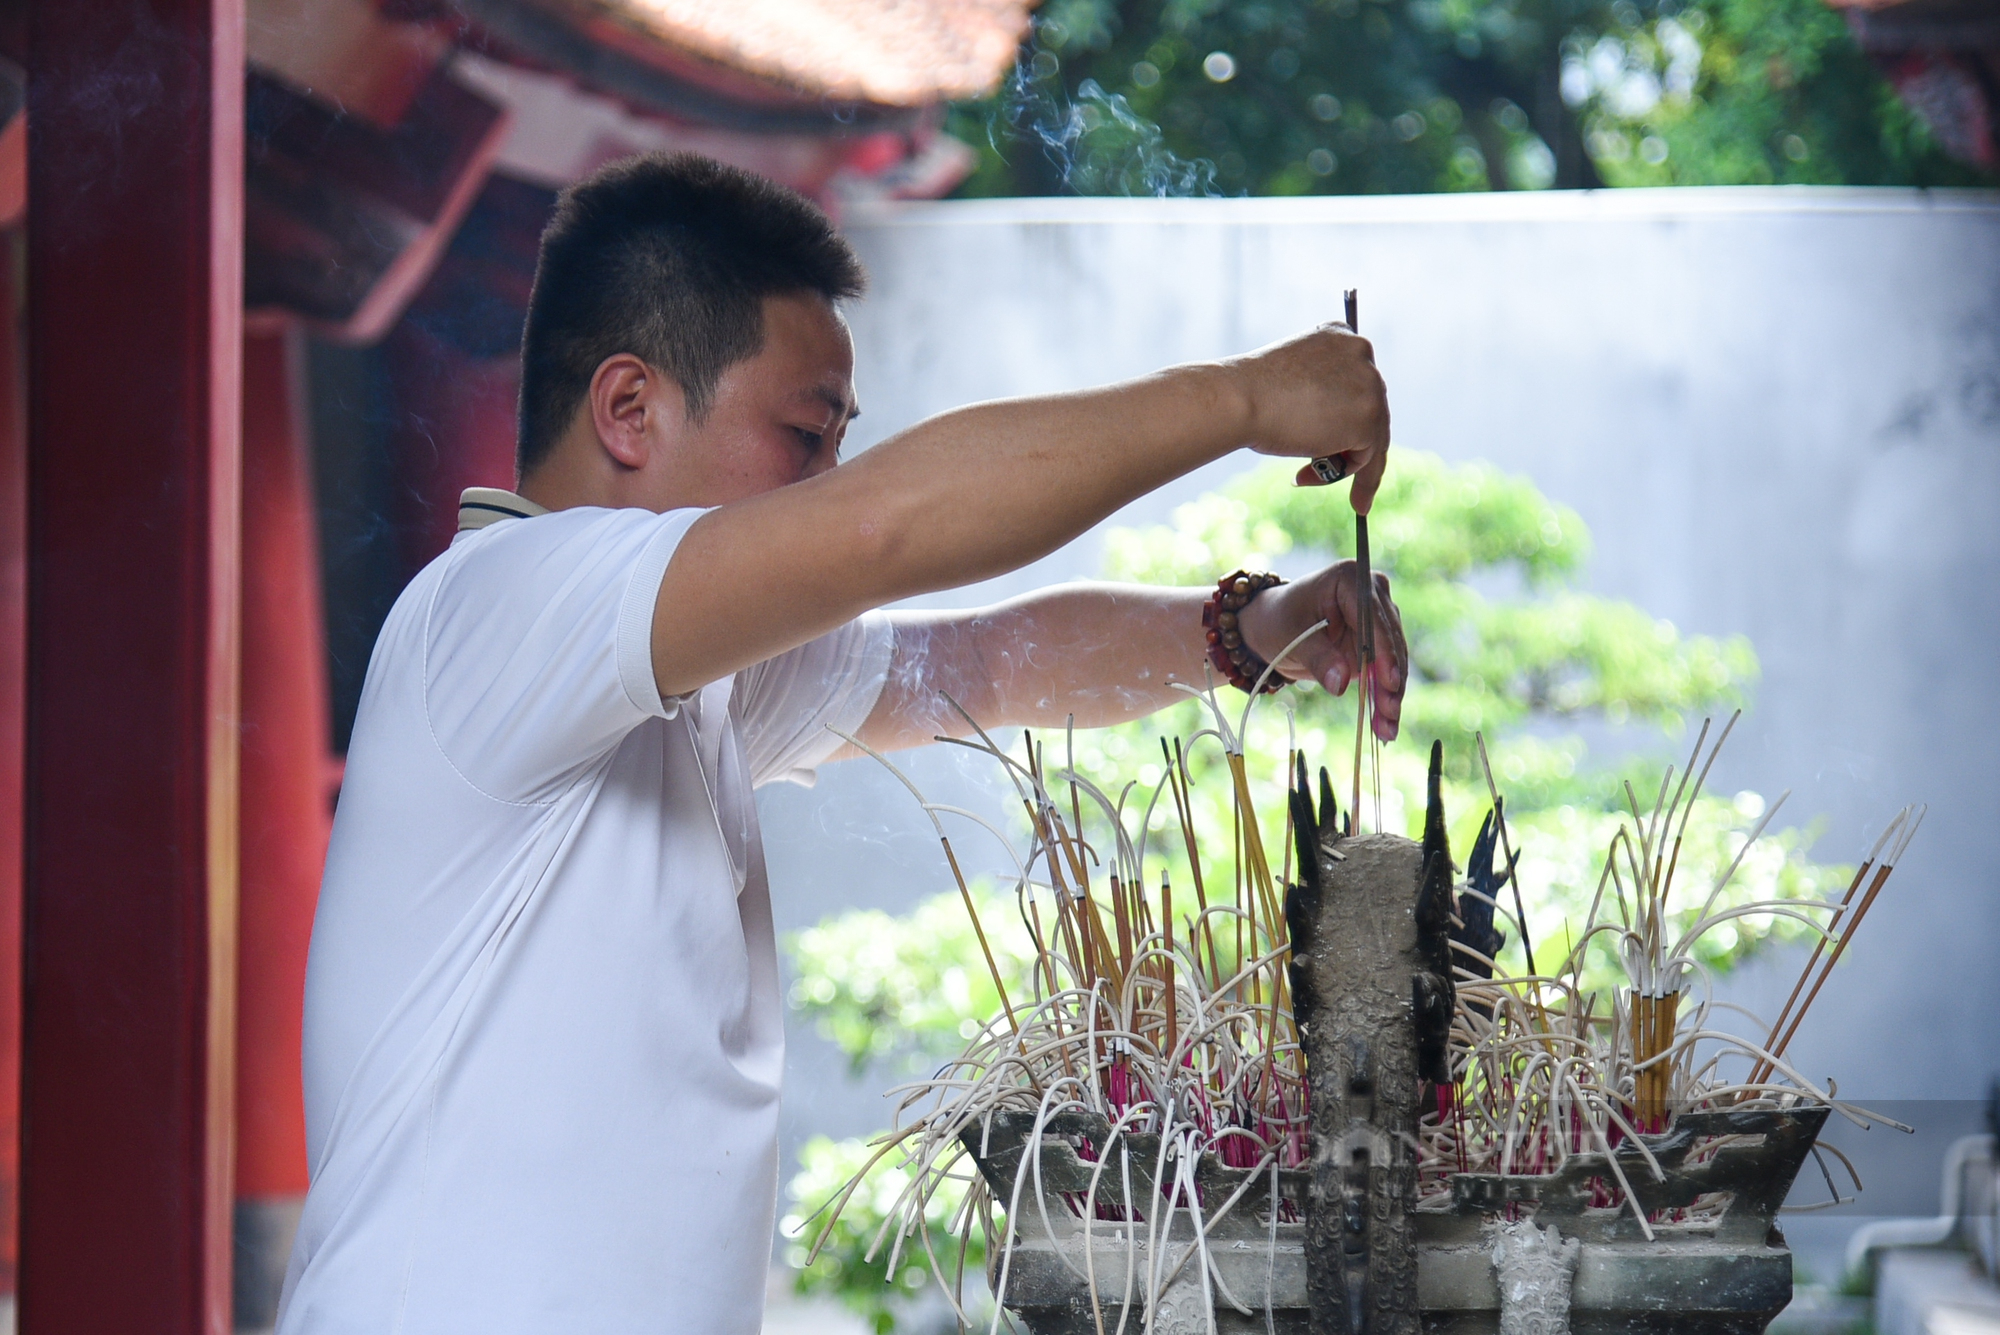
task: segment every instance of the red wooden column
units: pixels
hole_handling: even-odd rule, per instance
[[[26,900],[20,1304],[24,1335],[221,1335],[229,1326],[235,938],[243,0],[30,0],[28,299],[29,523]]]
[[[15,1287],[19,1166],[19,1105],[21,986],[23,762],[26,658],[26,449],[19,319],[22,276],[20,233],[14,225],[0,232],[0,1291],[11,1296]],[[4,179],[4,150],[0,150],[0,179]]]
[[[402,520],[406,577],[417,572],[448,547],[457,529],[457,507],[462,490],[471,486],[510,488],[514,485],[516,417],[520,370],[518,355],[478,357],[406,320],[392,333],[385,345],[389,353],[397,420],[395,439],[399,489],[405,509]]]
[[[328,682],[315,514],[304,412],[303,339],[296,329],[276,324],[246,337],[244,347],[241,852],[237,1051],[235,1303],[238,1319],[256,1327],[272,1324],[292,1232],[308,1183],[304,1128],[301,1036],[304,980],[312,920],[331,827]]]

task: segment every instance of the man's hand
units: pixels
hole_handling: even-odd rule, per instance
[[[1346,559],[1309,578],[1269,590],[1252,601],[1242,614],[1242,629],[1251,648],[1268,661],[1307,628],[1322,619],[1329,623],[1276,664],[1278,672],[1290,680],[1312,679],[1333,695],[1341,695],[1361,673],[1358,627],[1358,564]],[[1368,681],[1373,706],[1375,734],[1385,742],[1398,735],[1402,700],[1407,685],[1408,653],[1399,613],[1391,597],[1388,577],[1378,571],[1373,578],[1374,643]]]
[[[1390,416],[1384,383],[1374,364],[1370,343],[1335,323],[1233,360],[1229,364],[1243,378],[1251,411],[1249,443],[1261,454],[1314,458],[1339,456],[1353,482],[1350,499],[1356,513],[1367,514],[1382,478],[1389,441]],[[1300,485],[1323,485],[1309,464],[1297,475]]]

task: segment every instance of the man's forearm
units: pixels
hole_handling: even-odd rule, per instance
[[[1073,716],[1077,727],[1107,726],[1144,716],[1183,697],[1173,683],[1201,684],[1204,643],[1200,612],[1209,590],[1122,584],[1080,583],[1058,586],[973,611],[895,613],[896,653],[884,694],[864,728],[863,739],[880,750],[919,745],[938,735],[965,735],[969,725],[943,698],[947,694],[983,727],[1061,726]]]
[[[869,609],[914,594],[949,588],[1006,572],[1048,553],[1136,497],[1243,444],[1247,429],[1245,402],[1223,367],[1182,367],[1124,385],[1055,397],[979,404],[934,418],[880,444],[856,460],[808,481],[721,508],[693,526],[676,555],[660,600],[676,619],[670,628],[656,622],[656,665],[664,692],[690,687],[813,638]],[[703,627],[701,653],[679,658],[657,629],[679,630],[684,624]]]
[[[965,735],[970,726],[946,695],[983,727],[1022,726],[1109,726],[1143,716],[1185,697],[1175,684],[1205,685],[1209,680],[1202,608],[1213,589],[1079,582],[1053,587],[975,611],[893,613],[897,639],[888,682],[860,737],[877,750],[919,745],[939,735]],[[1311,680],[1337,696],[1360,672],[1355,633],[1357,568],[1346,560],[1257,597],[1241,615],[1240,628],[1252,652],[1276,664],[1285,680]],[[1373,608],[1378,626],[1371,689],[1378,736],[1395,738],[1408,672],[1408,648],[1386,578],[1377,575]]]
[[[831,493],[840,489],[858,528],[893,506],[880,542],[862,541],[871,560],[854,594],[871,606],[935,589],[955,587],[1017,568],[1056,549],[1130,501],[1246,443],[1247,408],[1232,376],[1220,366],[1189,366],[1113,387],[1070,395],[973,405],[924,422],[817,480]]]

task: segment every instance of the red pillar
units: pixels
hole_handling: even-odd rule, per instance
[[[14,1293],[17,1257],[21,987],[23,760],[26,659],[26,449],[20,340],[21,236],[18,230],[0,231],[0,1293]]]
[[[272,1320],[285,1251],[307,1183],[301,1079],[302,1001],[308,942],[330,828],[328,691],[316,526],[303,407],[303,344],[296,329],[282,327],[246,336],[243,369],[242,692],[240,930],[238,951],[236,1149],[238,1316],[260,1326]]]
[[[26,901],[20,1293],[22,1329],[30,1335],[218,1335],[229,1330],[236,852],[239,369],[241,356],[242,0],[126,0],[116,5],[30,0],[28,261],[29,513]]]
[[[405,319],[388,339],[397,414],[398,481],[408,510],[404,517],[406,571],[412,575],[446,549],[457,531],[457,508],[462,489],[473,486],[511,488],[515,481],[516,406],[520,376],[519,356],[477,357]]]

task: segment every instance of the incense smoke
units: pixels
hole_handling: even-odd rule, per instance
[[[1064,191],[1076,194],[1174,198],[1218,196],[1215,165],[1205,159],[1185,160],[1166,146],[1160,127],[1133,111],[1124,95],[1108,93],[1093,79],[1084,79],[1072,100],[1055,74],[1054,56],[1044,51],[1017,64],[989,123],[989,141],[1004,155],[1001,138],[1035,144],[1055,168]]]

